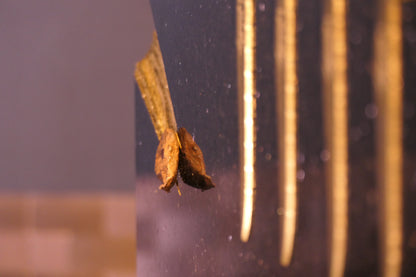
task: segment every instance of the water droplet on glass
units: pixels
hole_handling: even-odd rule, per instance
[[[376,118],[378,114],[378,109],[376,105],[374,104],[368,104],[367,106],[366,104],[365,110],[365,114],[367,118],[372,119]]]
[[[207,107],[206,109],[206,113],[209,113],[209,109]]]
[[[232,235],[229,235],[227,238],[228,241],[232,241]]]
[[[260,259],[258,259],[257,263],[260,267],[261,266],[264,264],[264,260]]]
[[[271,160],[272,156],[270,153],[266,153],[265,155],[265,159],[269,161]]]
[[[304,26],[303,22],[298,22],[296,27],[296,31],[299,32],[301,32],[303,30]]]
[[[362,138],[363,134],[363,133],[360,127],[355,127],[357,128],[351,128],[350,134],[351,140],[356,142],[360,140]]]
[[[330,152],[327,150],[323,150],[320,155],[321,160],[325,162],[329,160],[330,158]]]
[[[296,174],[297,178],[299,181],[303,181],[305,177],[305,171],[303,169],[299,169]]]
[[[350,34],[350,39],[353,44],[357,45],[361,44],[362,40],[362,36],[360,32],[356,31],[354,32],[352,32],[351,36]]]
[[[305,161],[305,155],[302,153],[298,153],[297,159],[298,163],[303,164]]]
[[[265,3],[259,3],[259,10],[263,12],[265,11]]]
[[[228,85],[227,83],[227,88],[231,89],[230,88],[232,87],[230,83]]]

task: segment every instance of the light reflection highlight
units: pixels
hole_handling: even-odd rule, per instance
[[[239,103],[240,133],[240,164],[243,187],[242,190],[242,215],[240,237],[243,242],[247,242],[250,236],[254,206],[255,190],[256,185],[255,178],[255,144],[256,140],[255,125],[256,104],[255,93],[256,88],[255,73],[255,67],[256,63],[255,54],[256,38],[255,15],[255,1],[251,0],[237,0],[237,65],[238,77]]]
[[[283,266],[289,266],[292,256],[294,244],[296,228],[297,200],[296,195],[297,191],[296,178],[297,165],[296,161],[297,145],[297,119],[296,112],[297,102],[296,47],[296,0],[284,0],[277,3],[275,14],[275,65],[277,93],[277,111],[278,117],[277,121],[278,125],[278,154],[280,162],[279,171],[279,186],[281,205],[283,211],[281,220],[280,243],[280,264]]]
[[[347,248],[348,224],[348,116],[347,58],[346,25],[346,0],[325,0],[322,29],[323,35],[323,87],[325,138],[326,147],[329,152],[329,158],[327,162],[327,193],[329,248],[329,276],[334,277],[340,277],[344,275],[345,264]]]
[[[377,133],[376,143],[377,147],[377,180],[380,193],[380,218],[379,222],[380,230],[381,257],[380,261],[382,276],[389,277],[401,276],[403,229],[402,207],[403,203],[402,165],[403,152],[402,137],[402,127],[403,123],[402,114],[402,89],[403,85],[402,76],[402,8],[400,0],[382,0],[379,5],[375,36],[375,47],[374,78],[375,96],[378,112],[376,123]]]

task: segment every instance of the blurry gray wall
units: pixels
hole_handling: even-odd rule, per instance
[[[109,1],[6,1],[0,1],[0,189],[61,190],[134,189],[134,84],[133,71],[135,62],[143,56],[150,44],[153,25],[150,7],[147,0]]]

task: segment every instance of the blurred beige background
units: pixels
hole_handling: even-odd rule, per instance
[[[114,1],[11,1],[0,1],[0,276],[122,276],[136,276],[136,243],[135,236],[136,214],[135,208],[134,123],[134,86],[133,71],[135,62],[143,56],[150,44],[153,25],[149,3],[144,0]]]
[[[29,1],[9,1],[0,1],[0,187],[14,190],[31,189],[39,190],[82,189],[121,189],[134,190],[134,86],[133,72],[134,63],[143,56],[150,43],[153,25],[149,3],[145,0],[107,1],[55,1],[51,0]]]

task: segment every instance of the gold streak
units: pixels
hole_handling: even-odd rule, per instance
[[[255,77],[256,53],[255,49],[256,45],[255,8],[255,0],[237,0],[237,5],[236,9],[237,17],[237,36],[236,40],[237,48],[237,70],[238,80],[240,135],[240,169],[242,176],[243,183],[242,194],[242,221],[240,237],[243,242],[247,242],[250,236],[254,206],[255,192],[256,183],[255,180],[255,144],[256,140],[255,125],[256,97],[255,99],[256,84]]]
[[[296,113],[297,99],[296,52],[296,0],[285,0],[277,2],[275,21],[275,68],[277,84],[278,130],[278,147],[280,163],[279,172],[279,184],[283,210],[283,219],[281,225],[281,237],[280,262],[282,266],[289,266],[293,251],[296,227],[297,201],[296,194],[297,190],[296,181],[296,175],[297,167],[296,163],[297,145],[296,137],[297,129]]]
[[[375,35],[375,50],[374,75],[375,97],[378,109],[377,128],[377,162],[378,170],[377,179],[381,197],[380,227],[381,231],[380,239],[381,249],[381,268],[382,276],[389,277],[400,276],[401,270],[402,254],[401,250],[402,246],[402,85],[402,59],[401,0],[385,0],[380,2]]]
[[[348,106],[347,95],[347,66],[346,25],[346,4],[345,0],[326,0],[325,4],[322,30],[323,34],[323,79],[325,134],[326,146],[330,153],[330,160],[328,161],[327,176],[327,182],[328,192],[327,197],[329,225],[329,276],[334,277],[343,276],[344,272],[347,247],[348,207],[348,161],[347,122],[348,118],[347,113]]]
[[[177,130],[177,126],[169,90],[162,56],[156,32],[154,31],[152,45],[144,59],[137,63],[134,74],[137,83],[139,87],[147,109],[150,115],[154,128],[159,140],[167,127]]]

